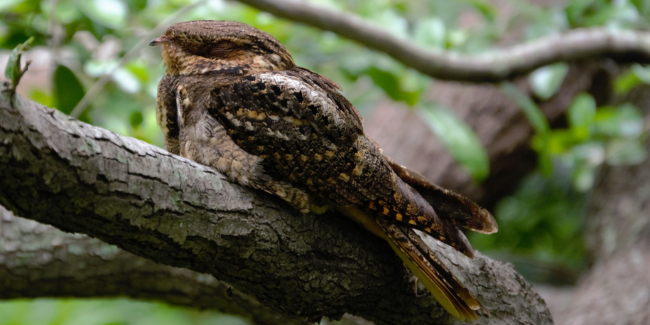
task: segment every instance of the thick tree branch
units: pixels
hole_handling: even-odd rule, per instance
[[[138,299],[163,301],[169,303],[203,309],[209,309],[241,316],[256,324],[275,325],[291,325],[306,324],[304,319],[283,315],[274,311],[209,275],[155,263],[122,250],[116,247],[85,235],[65,233],[51,226],[40,224],[34,221],[16,217],[0,205],[0,299],[51,297],[112,297],[125,296]]]
[[[416,296],[404,266],[385,243],[338,214],[302,215],[270,196],[228,183],[215,171],[134,139],[116,135],[108,131],[85,124],[18,97],[13,106],[4,99],[0,100],[0,203],[18,215],[55,226],[65,231],[85,233],[157,262],[213,275],[272,308],[314,320],[323,315],[337,317],[346,312],[372,320],[379,324],[458,324],[427,295]],[[551,323],[550,315],[545,305],[529,284],[509,266],[480,256],[470,260],[443,245],[435,245],[435,250],[487,308],[493,317],[484,319],[484,324]]]
[[[442,50],[426,49],[416,45],[411,41],[398,38],[380,27],[365,21],[360,17],[306,2],[290,0],[238,0],[241,2],[277,16],[333,32],[362,44],[368,47],[385,53],[404,64],[425,74],[438,79],[475,82],[492,82],[505,80],[528,73],[537,68],[553,63],[564,61],[572,61],[607,56],[645,62],[650,61],[650,33],[639,31],[616,31],[605,28],[576,29],[560,34],[479,55],[466,55]]]

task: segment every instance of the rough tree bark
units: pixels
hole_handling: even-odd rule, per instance
[[[134,139],[124,137],[74,120],[29,101],[18,98],[13,106],[4,98],[0,104],[0,203],[17,215],[55,226],[65,231],[85,233],[157,262],[213,275],[276,310],[314,320],[324,315],[336,318],[346,312],[358,315],[381,324],[459,323],[448,315],[427,295],[415,295],[406,269],[385,244],[348,220],[333,213],[318,216],[300,214],[270,196],[228,183],[215,171]],[[529,284],[508,265],[480,256],[470,260],[441,245],[435,245],[435,250],[452,269],[471,289],[492,314],[484,324],[552,323],[548,309]]]
[[[185,269],[163,265],[127,252],[117,247],[81,234],[63,232],[51,226],[16,217],[12,213],[0,206],[0,299],[52,297],[113,297],[124,296],[145,300],[162,300],[168,303],[202,309],[210,309],[239,316],[261,325],[292,325],[305,324],[305,319],[284,315],[276,312],[209,275]]]

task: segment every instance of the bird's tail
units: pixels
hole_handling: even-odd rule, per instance
[[[358,222],[368,230],[379,237],[385,239],[400,258],[447,312],[461,320],[478,320],[475,310],[482,309],[489,315],[487,311],[472,295],[469,291],[444,265],[429,249],[417,233],[407,225],[400,226],[382,218],[376,218],[354,207],[337,207],[338,211]]]
[[[459,319],[472,321],[478,319],[475,310],[482,309],[489,314],[485,309],[473,296],[469,291],[428,248],[414,230],[407,227],[394,224],[378,218],[376,222],[385,234],[390,245],[400,258],[447,312]]]
[[[442,218],[449,221],[456,226],[481,233],[486,234],[496,233],[498,230],[498,226],[493,216],[487,211],[471,200],[461,195],[431,183],[426,177],[404,166],[400,165],[384,154],[384,158],[401,180],[417,191],[419,195],[433,207],[438,215]]]

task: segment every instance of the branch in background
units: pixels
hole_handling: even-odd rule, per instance
[[[575,29],[559,35],[553,35],[537,40],[479,55],[466,55],[440,50],[424,49],[410,41],[397,38],[385,30],[364,20],[357,16],[305,2],[286,0],[238,0],[241,2],[274,15],[332,32],[360,43],[368,47],[385,53],[406,65],[434,78],[447,80],[477,82],[493,82],[505,80],[528,73],[537,68],[553,63],[564,61],[574,61],[605,56],[610,56],[644,62],[650,61],[650,33],[639,31],[616,31],[603,28]]]
[[[132,138],[124,137],[70,118],[19,97],[14,108],[4,98],[0,103],[0,203],[17,215],[55,226],[65,231],[84,233],[156,262],[210,274],[275,310],[317,321],[322,316],[337,318],[347,312],[383,324],[458,324],[428,294],[415,296],[406,268],[385,243],[344,217],[330,212],[322,215],[301,214],[269,195],[228,183],[215,171]],[[532,288],[512,267],[480,255],[470,260],[445,245],[436,245],[434,250],[492,314],[483,324],[551,323],[551,316],[543,301]]]
[[[532,171],[537,164],[537,156],[529,144],[534,132],[519,106],[500,91],[496,84],[467,84],[455,82],[436,82],[427,95],[433,101],[450,108],[474,130],[484,145],[490,162],[490,176],[481,184],[477,184],[463,168],[458,165],[442,143],[432,135],[430,129],[418,114],[410,110],[387,103],[379,104],[365,121],[365,132],[380,144],[386,154],[400,163],[419,172],[435,183],[463,194],[489,208],[493,207],[499,199],[513,191],[523,177]],[[537,103],[552,127],[566,122],[564,113],[575,96],[581,92],[590,92],[601,106],[609,102],[611,82],[615,75],[616,66],[608,59],[576,62],[569,65],[569,70],[558,92],[551,98]],[[532,96],[531,88],[522,80],[515,80],[521,91]]]
[[[280,314],[274,311],[209,275],[158,264],[124,251],[114,246],[81,234],[67,234],[53,227],[16,217],[0,205],[0,291],[0,299],[51,297],[129,297],[137,299],[163,301],[168,303],[202,309],[214,310],[240,316],[260,325],[293,325],[306,324],[306,320]]]

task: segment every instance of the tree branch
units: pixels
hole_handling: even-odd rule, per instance
[[[378,27],[354,15],[305,2],[286,0],[238,0],[241,2],[274,15],[332,32],[360,43],[368,47],[385,53],[404,64],[425,74],[438,79],[475,82],[493,82],[505,80],[530,72],[537,68],[550,64],[563,61],[572,61],[607,56],[643,62],[650,62],[650,33],[639,31],[616,31],[604,28],[575,29],[562,34],[550,36],[504,49],[495,50],[479,55],[467,55],[441,50],[428,49],[415,45],[412,41],[401,39]]]
[[[0,203],[18,215],[55,226],[65,231],[84,233],[156,262],[212,275],[276,310],[314,320],[322,316],[339,317],[346,312],[383,324],[458,324],[428,295],[415,295],[405,267],[384,242],[337,214],[303,215],[268,195],[228,183],[216,171],[137,140],[116,135],[108,131],[88,125],[19,97],[12,106],[4,97],[0,101]],[[551,317],[544,303],[528,283],[509,266],[480,255],[470,260],[443,245],[435,245],[435,250],[492,314],[483,324],[551,323]]]
[[[137,299],[162,301],[173,304],[203,309],[209,309],[240,316],[256,324],[275,325],[295,325],[307,323],[304,319],[279,314],[210,275],[158,264],[124,251],[116,247],[85,235],[65,233],[51,226],[16,217],[0,205],[0,281],[0,299],[51,297],[111,297],[126,296]]]

